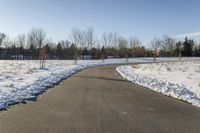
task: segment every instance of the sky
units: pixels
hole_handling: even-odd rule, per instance
[[[137,37],[145,44],[146,44],[155,37],[161,37],[165,34],[172,36],[178,36],[190,34],[200,35],[200,7],[199,9],[200,1],[198,0],[0,0],[0,32],[6,33],[12,38],[16,37],[19,34],[26,33],[33,28],[31,27],[42,28],[46,31],[48,38],[52,38],[53,41],[63,40],[67,39],[72,28],[76,27],[82,30],[89,28],[93,28],[97,35],[100,36],[104,32],[117,32],[127,38],[133,36]]]

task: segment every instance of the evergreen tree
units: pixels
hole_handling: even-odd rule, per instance
[[[78,50],[78,49],[75,44],[72,43],[71,47],[70,47],[72,54],[72,59],[73,59],[77,60],[79,51]]]
[[[191,50],[193,50],[194,42],[193,40],[189,40],[186,36],[184,43],[183,44],[183,56],[192,56],[193,55],[193,51]]]
[[[104,46],[102,46],[101,51],[101,58],[104,59],[107,57],[106,52],[106,50]]]
[[[63,59],[64,55],[63,57],[63,52],[62,47],[60,41],[57,46],[56,52],[56,56],[57,55],[59,59]]]
[[[83,53],[83,55],[88,55],[88,51],[86,47],[85,46]]]
[[[29,49],[30,50],[30,54],[32,59],[36,59],[36,56],[37,52],[36,48],[33,44],[32,42]]]
[[[47,58],[51,58],[50,54],[51,56],[51,49],[47,43],[44,48],[45,48],[47,56],[50,56]]]

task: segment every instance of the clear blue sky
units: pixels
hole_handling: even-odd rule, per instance
[[[186,33],[199,32],[200,30],[200,0],[0,0],[0,32],[4,32],[12,37],[16,37],[17,34],[26,33],[33,27],[39,27],[44,29],[47,33],[49,37],[56,41],[67,38],[72,28],[75,27],[82,29],[86,29],[88,27],[93,27],[96,33],[99,35],[106,31],[116,31],[126,37],[133,36],[137,36],[145,43],[157,36],[158,38],[164,34],[168,34],[174,36]]]

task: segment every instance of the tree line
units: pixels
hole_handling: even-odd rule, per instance
[[[186,36],[184,41],[177,41],[177,40],[170,37],[166,35],[165,35],[161,38],[155,38],[151,41],[150,45],[153,51],[158,51],[159,55],[159,56],[164,57],[178,57],[176,56],[183,57],[181,56],[185,57],[200,56],[200,44],[194,42],[193,39],[189,39]]]
[[[5,33],[0,33],[0,59],[40,59],[40,52],[42,48],[42,55],[45,55],[45,58],[50,59],[94,59],[117,58],[144,57],[152,57],[156,52],[156,56],[166,57],[187,56],[200,56],[200,45],[196,43],[192,40],[186,37],[184,42],[174,40],[175,39],[165,35],[161,38],[155,38],[149,43],[148,48],[143,46],[142,42],[136,37],[132,37],[126,38],[120,35],[116,32],[107,32],[103,33],[99,38],[91,27],[85,30],[81,30],[77,28],[73,28],[70,33],[68,39],[59,41],[58,43],[53,42],[52,40],[47,38],[46,32],[40,28],[32,28],[27,34],[23,34],[19,35],[14,39],[10,39]]]

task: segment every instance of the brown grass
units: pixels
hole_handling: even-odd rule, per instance
[[[133,65],[131,66],[135,69],[138,69],[140,67],[137,65]]]

